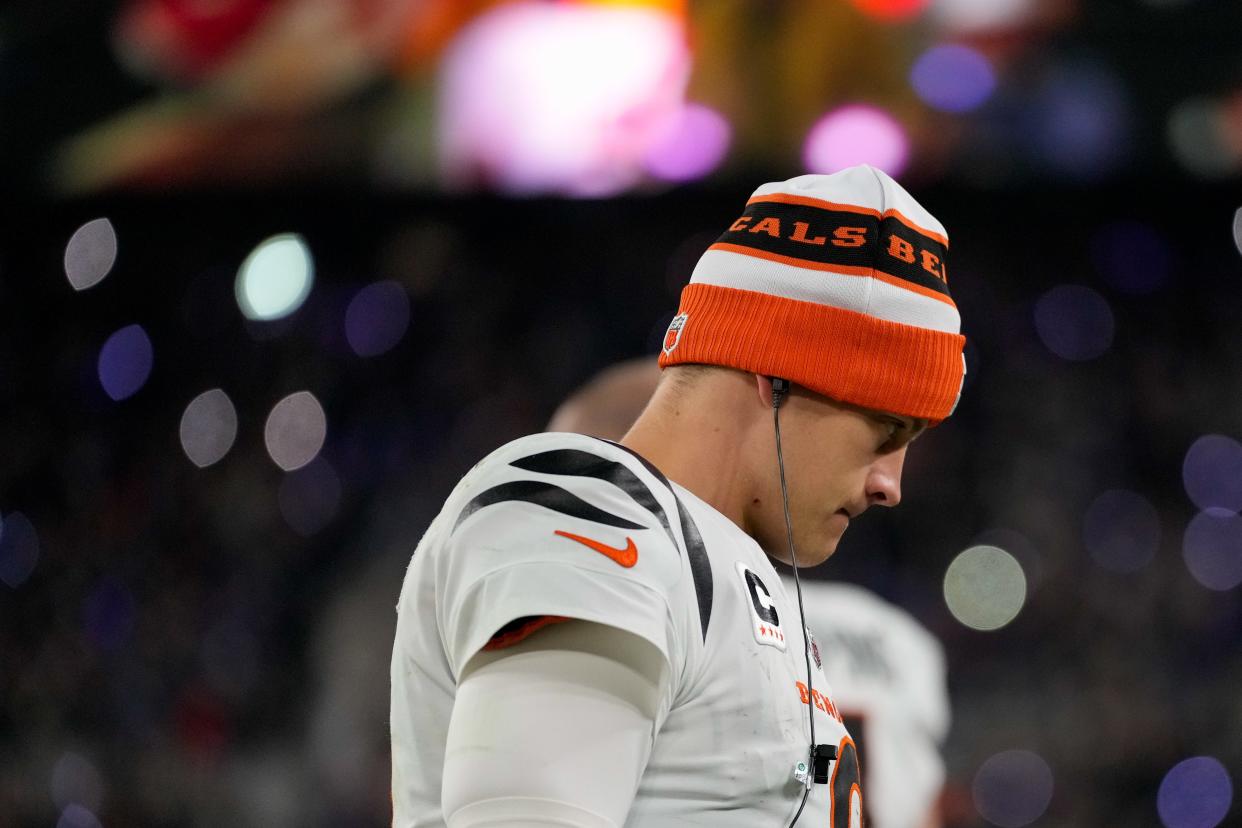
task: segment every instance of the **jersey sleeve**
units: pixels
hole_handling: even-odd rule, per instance
[[[683,561],[658,484],[642,467],[625,459],[618,448],[587,438],[552,440],[518,441],[472,470],[450,499],[436,565],[437,619],[450,668],[456,679],[474,653],[515,641],[548,624],[571,618],[591,621],[631,631],[655,645],[673,668],[684,653],[676,606]]]

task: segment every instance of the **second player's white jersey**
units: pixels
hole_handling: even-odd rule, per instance
[[[657,719],[652,752],[642,773],[626,825],[653,828],[692,825],[746,828],[789,825],[804,790],[794,778],[795,764],[806,759],[809,740],[808,709],[814,712],[816,741],[838,748],[829,783],[814,785],[798,826],[859,827],[861,802],[858,759],[824,674],[812,661],[813,692],[809,694],[797,603],[757,544],[724,516],[620,446],[585,436],[553,433],[524,437],[497,450],[464,476],[416,549],[401,592],[391,674],[394,826],[444,826],[440,793],[447,727],[461,670],[473,654],[557,616],[598,622],[629,630],[654,644],[667,659],[672,679]]]
[[[802,590],[807,622],[817,638],[823,668],[833,687],[834,699],[857,741],[867,793],[867,824],[873,828],[921,828],[936,805],[946,772],[939,748],[947,733],[950,715],[943,648],[939,641],[909,614],[867,590],[854,585],[802,579]],[[787,592],[797,600],[792,575],[783,575]]]

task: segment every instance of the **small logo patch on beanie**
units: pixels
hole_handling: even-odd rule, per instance
[[[672,353],[677,346],[680,340],[681,333],[688,319],[688,314],[683,313],[676,316],[672,319],[670,323],[663,341],[662,349],[663,353],[667,355]]]

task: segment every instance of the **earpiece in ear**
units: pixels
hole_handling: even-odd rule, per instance
[[[789,381],[781,378],[773,377],[771,379],[773,394],[773,409],[779,408],[790,389],[790,385]]]

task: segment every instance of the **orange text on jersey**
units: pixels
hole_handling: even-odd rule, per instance
[[[820,693],[820,691],[812,689],[809,696],[807,685],[800,681],[796,681],[796,686],[803,704],[808,704],[812,695],[816,707],[829,715],[839,722],[843,724],[843,716],[831,699]]]

